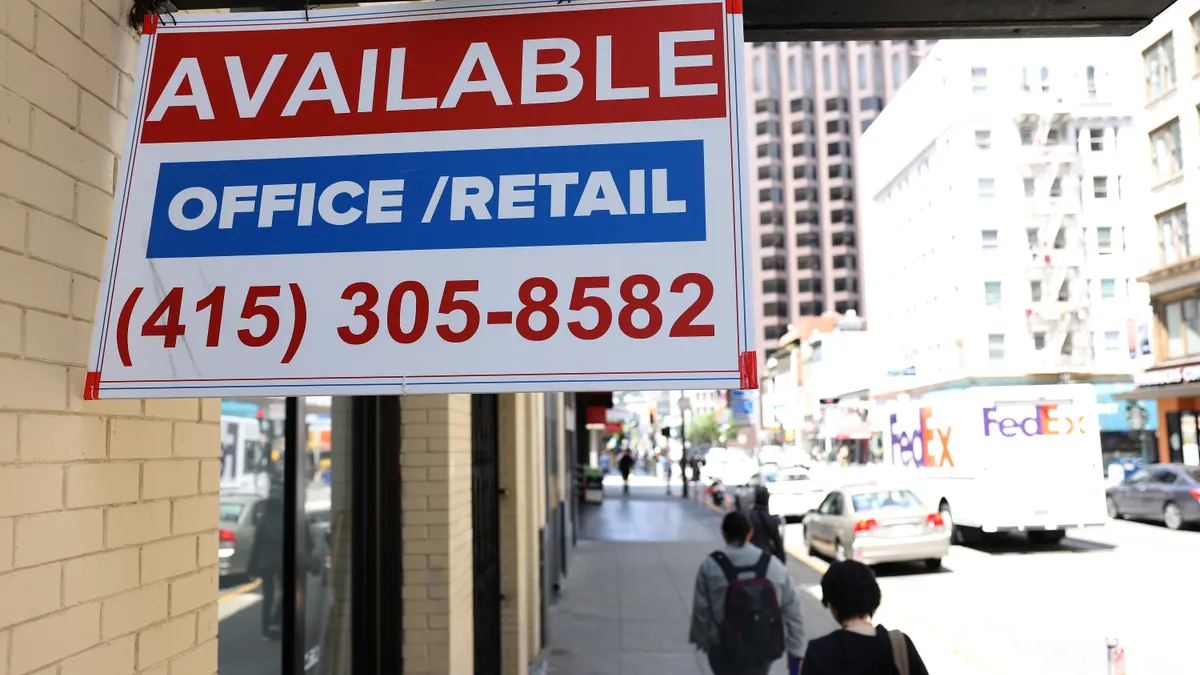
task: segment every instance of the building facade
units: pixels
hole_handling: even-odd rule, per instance
[[[906,381],[927,385],[978,377],[1007,378],[1036,374],[1129,377],[1135,366],[1128,344],[1148,316],[1147,289],[1136,278],[1147,269],[1150,251],[1139,227],[1141,138],[1132,124],[1132,75],[1122,58],[1123,40],[958,41],[940,44],[862,140],[866,255],[872,327],[889,370],[915,371]]]
[[[1188,219],[1200,206],[1200,172],[1194,167],[1200,154],[1200,80],[1200,1],[1184,0],[1171,5],[1151,25],[1134,35],[1129,57],[1142,74],[1132,96],[1138,107],[1138,131],[1144,150],[1140,163],[1149,177],[1144,208],[1139,216],[1154,247],[1153,268],[1141,279],[1148,284],[1154,315],[1153,327],[1145,337],[1153,352],[1153,365],[1137,377],[1138,389],[1123,396],[1146,404],[1157,403],[1158,442],[1157,459],[1164,462],[1200,463],[1197,422],[1200,412],[1200,262],[1197,234]]]
[[[589,445],[584,414],[595,400],[571,394],[453,395],[267,399],[224,410],[220,399],[83,400],[90,337],[131,93],[138,36],[127,25],[128,3],[100,0],[4,0],[0,8],[0,675],[364,675],[369,673],[510,674],[527,673],[543,647],[546,608],[565,572],[576,530],[574,465]]]
[[[861,217],[859,213],[856,164],[861,136],[920,63],[932,43],[923,41],[881,41],[865,42],[757,43],[745,47],[750,76],[747,104],[753,124],[752,146],[751,213],[754,226],[754,284],[760,295],[755,307],[760,354],[768,353],[799,319],[829,312],[865,311],[861,270]]]

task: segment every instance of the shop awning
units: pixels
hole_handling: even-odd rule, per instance
[[[1168,398],[1200,396],[1200,382],[1154,387],[1139,387],[1126,392],[1112,394],[1111,398],[1115,400],[1152,400]]]

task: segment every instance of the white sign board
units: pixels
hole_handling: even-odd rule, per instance
[[[683,0],[546,2],[446,0],[299,12],[176,15],[171,21],[148,20],[142,39],[85,394],[88,398],[647,389],[743,389],[757,387],[745,195],[747,182],[740,0]]]

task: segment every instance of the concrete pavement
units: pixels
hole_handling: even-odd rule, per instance
[[[607,483],[605,502],[584,512],[581,524],[581,540],[573,554],[571,572],[563,586],[559,602],[550,610],[546,663],[549,673],[572,675],[711,675],[703,655],[687,642],[695,574],[702,559],[721,545],[719,532],[720,516],[696,501],[681,499],[677,484],[674,496],[668,497],[660,481],[640,477],[628,496],[621,495],[620,486]],[[805,628],[810,638],[826,634],[837,626],[810,592],[801,594]],[[819,572],[793,559],[789,568],[800,586],[810,588],[819,581]],[[771,673],[787,672],[782,660]]]

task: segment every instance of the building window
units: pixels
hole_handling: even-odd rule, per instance
[[[899,90],[903,81],[903,75],[901,69],[901,61],[899,53],[893,53],[891,57],[892,81],[893,89]]]
[[[1145,76],[1145,83],[1147,99],[1152,100],[1174,90],[1176,82],[1175,67],[1172,34],[1168,35],[1143,53]]]
[[[1101,299],[1106,302],[1115,301],[1117,296],[1116,291],[1116,279],[1101,279],[1100,281]]]
[[[1050,72],[1048,67],[1043,66],[1040,71],[1041,79],[1041,93],[1050,93]]]
[[[1183,303],[1172,303],[1165,306],[1163,321],[1167,335],[1167,358],[1177,358],[1185,355],[1185,340],[1183,334]]]
[[[988,69],[985,67],[971,67],[971,78],[972,90],[975,95],[981,95],[986,93],[988,88]]]
[[[868,80],[866,60],[866,55],[863,53],[859,53],[856,58],[857,79],[858,89],[866,89],[868,86]]]
[[[1024,193],[1026,198],[1033,198],[1035,195],[1035,183],[1034,179],[1030,177],[1023,178]]]
[[[763,78],[764,80],[762,55],[756,54],[753,59],[753,91],[760,94],[764,89]]]
[[[775,256],[771,257],[762,258],[762,271],[776,271],[785,269],[785,261],[784,257]]]
[[[1177,118],[1150,133],[1152,157],[1152,164],[1156,178],[1161,181],[1179,175],[1183,168],[1179,120]]]
[[[1029,129],[1020,129],[1020,139],[1021,145],[1026,146],[1031,146],[1033,143],[1033,130]]]
[[[1097,230],[1097,249],[1100,254],[1107,255],[1113,252],[1112,227],[1099,227]]]
[[[1031,302],[1042,302],[1042,282],[1038,280],[1032,280],[1030,283]]]
[[[991,130],[975,130],[975,145],[978,150],[987,150],[991,148]]]
[[[1062,196],[1062,184],[1060,176],[1053,179],[1050,190],[1050,197],[1055,198]]]
[[[1190,257],[1190,242],[1186,206],[1181,206],[1156,216],[1159,237],[1160,263],[1166,265]]]
[[[786,293],[786,281],[782,279],[769,279],[762,282],[763,293]]]
[[[781,233],[767,233],[760,236],[760,242],[761,248],[782,248],[784,245],[784,235]]]
[[[798,77],[797,56],[794,54],[790,54],[787,59],[787,67],[788,89],[789,92],[795,92],[798,86]]]
[[[833,82],[831,66],[831,61],[829,55],[824,55],[822,58],[823,87],[825,91],[831,91]]]
[[[989,359],[992,361],[1002,361],[1005,356],[1005,336],[1002,334],[989,334],[988,339]]]
[[[766,317],[788,317],[788,308],[786,303],[780,302],[763,303],[763,315]]]
[[[846,91],[850,89],[848,66],[848,57],[844,50],[838,54],[837,60],[838,74],[838,80],[840,91]]]
[[[786,327],[777,325],[769,325],[764,327],[764,339],[769,341],[772,340],[776,340],[783,336],[786,332]]]
[[[1106,199],[1108,196],[1108,188],[1107,177],[1101,176],[1093,177],[1093,196],[1098,199]]]
[[[1097,88],[1096,68],[1093,66],[1087,66],[1086,71],[1086,90],[1089,98],[1096,98],[1098,89]]]
[[[988,281],[984,283],[985,289],[985,304],[989,307],[999,307],[1002,301],[1001,290],[1001,282],[997,281]]]
[[[1029,69],[1026,65],[1021,68],[1021,88],[1023,93],[1029,93],[1031,90],[1029,78]]]
[[[979,199],[992,199],[995,195],[995,180],[991,178],[979,178],[977,182],[978,192]]]
[[[1033,344],[1035,350],[1040,351],[1045,348],[1045,332],[1034,332],[1033,335]]]
[[[982,230],[982,247],[985,252],[994,251],[998,250],[999,246],[997,230]]]
[[[1104,128],[1092,128],[1089,133],[1090,139],[1090,149],[1093,151],[1104,151]]]

